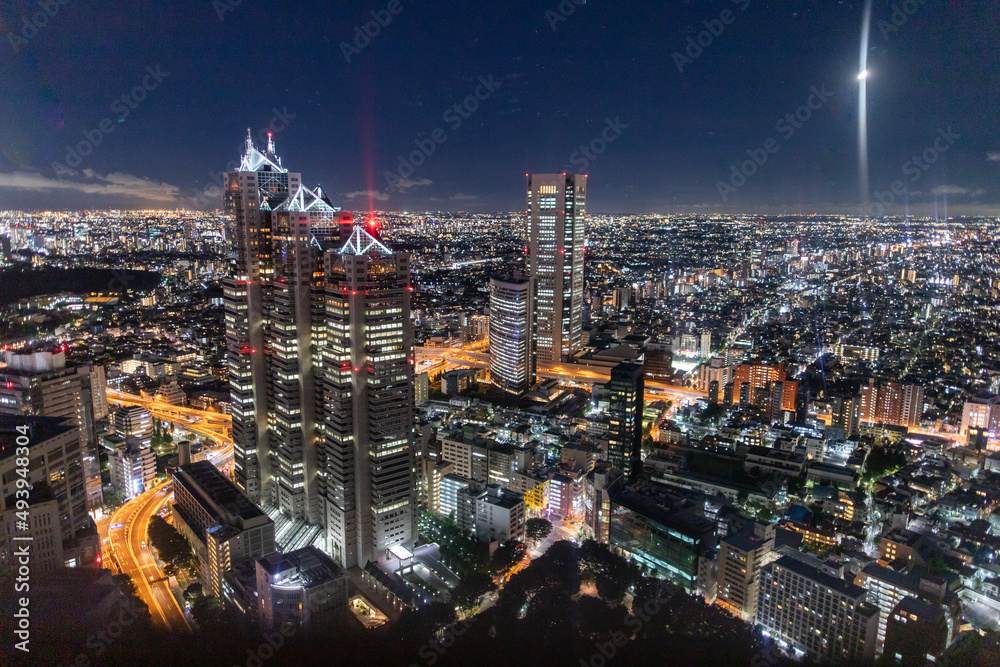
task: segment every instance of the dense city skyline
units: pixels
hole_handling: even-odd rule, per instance
[[[858,212],[858,54],[863,3],[722,1],[622,7],[608,2],[494,3],[473,7],[467,3],[331,5],[281,7],[221,0],[162,10],[146,3],[53,6],[34,23],[36,6],[26,0],[11,4],[0,17],[6,55],[0,65],[5,94],[0,103],[0,209],[209,208],[217,205],[221,174],[240,155],[240,133],[249,126],[260,143],[271,128],[281,153],[320,183],[337,205],[357,210],[520,210],[523,202],[513,194],[523,172],[573,171],[595,176],[591,213],[735,212],[805,214]],[[911,2],[874,4],[867,61],[867,111],[871,191],[895,202],[890,213],[936,216],[997,214],[1000,147],[988,109],[996,106],[998,91],[989,74],[997,56],[1000,19],[993,4]],[[283,44],[257,55],[246,44]]]
[[[598,667],[647,664],[799,667],[809,665],[996,667],[1000,646],[1000,148],[996,133],[1000,0],[727,0],[629,3],[600,0],[281,3],[229,0],[174,4],[12,0],[0,12],[0,665],[390,665]]]

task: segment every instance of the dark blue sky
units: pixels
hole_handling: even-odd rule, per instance
[[[180,2],[53,0],[47,17],[36,0],[7,0],[0,13],[0,209],[216,205],[204,192],[228,162],[238,158],[248,125],[257,136],[278,112],[276,143],[285,167],[302,172],[308,185],[322,184],[336,205],[357,209],[373,204],[382,209],[509,210],[524,208],[524,173],[584,169],[590,176],[590,212],[750,211],[798,213],[856,211],[860,200],[857,161],[857,78],[862,2],[853,0],[719,0],[706,2],[574,0],[497,1],[398,0],[401,12],[387,13],[388,2],[264,2],[260,0],[191,0]],[[907,0],[913,14],[893,13],[893,2],[875,0],[869,57],[868,112],[872,192],[888,197],[894,182],[914,213],[998,213],[1000,163],[1000,0]],[[719,181],[733,184],[731,167],[758,156],[769,138],[777,148],[738,189],[720,194]],[[343,53],[374,10],[392,18],[360,52]],[[418,150],[417,142],[435,149],[399,183],[400,158]],[[674,57],[702,34],[703,49],[679,70]],[[811,101],[816,108],[796,127],[776,122]],[[935,163],[914,168],[911,158],[933,148],[941,130],[951,138],[927,154]],[[590,159],[577,151],[586,144],[600,149],[604,151]],[[34,16],[41,29],[24,28],[23,16]],[[446,112],[476,93],[467,110]]]

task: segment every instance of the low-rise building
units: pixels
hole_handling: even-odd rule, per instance
[[[653,496],[638,492],[626,487],[611,497],[611,513],[609,531],[609,544],[613,550],[659,576],[666,578],[690,592],[696,591],[698,582],[699,562],[707,547],[714,544],[715,523],[687,509],[677,509],[662,504]]]
[[[258,617],[264,630],[270,631],[281,628],[299,630],[309,633],[328,628],[339,610],[346,609],[348,601],[347,578],[344,571],[328,556],[316,547],[309,546],[286,553],[275,553],[256,559],[256,572],[258,601]]]
[[[276,549],[274,522],[213,465],[206,460],[179,467],[174,476],[174,489],[175,501],[173,514],[175,526],[188,540],[199,561],[202,582],[207,592],[216,596],[220,595],[224,576],[237,561],[254,559],[273,553]]]

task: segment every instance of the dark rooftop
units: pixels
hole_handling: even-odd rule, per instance
[[[55,417],[32,417],[20,415],[14,415],[0,414],[0,461],[15,455],[18,437],[24,435],[28,438],[29,446],[38,445],[57,436],[77,429],[77,425],[67,418]],[[25,426],[29,427],[27,433],[22,433]]]

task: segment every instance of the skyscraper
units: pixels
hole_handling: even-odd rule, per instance
[[[290,519],[314,523],[322,522],[316,452],[322,408],[322,350],[325,322],[323,310],[323,254],[337,245],[340,233],[340,211],[329,203],[322,190],[303,187],[300,174],[284,170],[270,138],[265,152],[258,151],[249,135],[239,170],[226,175],[225,207],[232,220],[226,234],[231,249],[229,275],[224,281],[228,368],[230,385],[236,483],[254,503],[276,506]]]
[[[490,285],[490,372],[492,384],[500,391],[511,396],[520,396],[530,389],[536,380],[531,336],[532,310],[532,281],[525,277],[513,277],[508,279],[492,279]]]
[[[586,175],[560,174],[528,175],[529,258],[528,267],[535,289],[533,335],[537,364],[557,363],[580,348],[583,312]]]
[[[322,351],[325,334],[323,255],[339,237],[339,212],[322,198],[322,191],[301,186],[294,194],[274,208],[272,216],[272,259],[274,274],[271,286],[264,294],[266,379],[268,419],[268,453],[272,484],[264,501],[277,507],[289,518],[314,524],[321,522],[317,460],[317,445],[322,417]]]
[[[339,253],[326,253],[326,341],[323,351],[324,383],[324,441],[319,460],[328,552],[342,567],[364,567],[390,548],[412,540],[414,527],[413,434],[413,406],[414,346],[410,312],[411,292],[409,255],[393,252],[380,241],[374,228],[357,224]]]
[[[301,175],[290,173],[282,167],[271,140],[263,153],[256,149],[248,129],[245,152],[238,171],[226,173],[224,197],[225,210],[230,219],[225,234],[229,245],[229,272],[223,282],[226,328],[227,355],[233,425],[235,482],[253,502],[260,503],[265,488],[271,480],[267,435],[268,426],[265,345],[264,294],[273,279],[272,249],[272,208],[295,193],[301,185]]]
[[[644,395],[644,374],[642,365],[623,362],[611,369],[609,387],[610,398],[609,415],[609,445],[608,460],[613,467],[623,471],[628,479],[635,479],[641,471],[641,454],[642,418]]]

